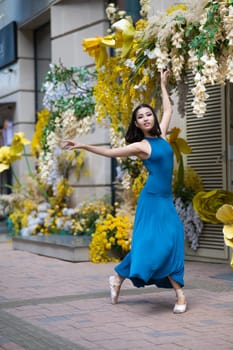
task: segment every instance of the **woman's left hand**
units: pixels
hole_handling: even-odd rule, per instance
[[[78,148],[76,143],[74,141],[70,140],[65,140],[62,145],[62,149],[66,149],[71,150]]]

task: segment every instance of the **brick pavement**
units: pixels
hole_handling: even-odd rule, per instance
[[[118,305],[111,305],[109,297],[108,284],[108,276],[112,273],[114,264],[71,263],[20,251],[13,251],[10,243],[0,243],[0,350],[19,350],[115,350],[148,350],[155,349],[168,350],[172,349],[201,350],[211,349],[232,350],[233,346],[232,330],[233,326],[233,271],[228,264],[215,264],[192,262],[186,262],[185,288],[189,306],[188,311],[181,315],[173,315],[172,310],[175,299],[173,291],[150,287],[138,289],[133,287],[129,281],[124,282]]]

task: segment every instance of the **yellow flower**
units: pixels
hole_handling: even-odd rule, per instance
[[[217,211],[223,204],[232,203],[233,203],[233,193],[229,192],[230,191],[218,190],[214,190],[207,192],[201,191],[196,194],[193,199],[193,205],[194,209],[203,221],[209,222],[215,224],[220,222],[219,218],[217,217],[216,216]],[[220,218],[221,216],[221,210],[220,212]]]
[[[95,58],[96,66],[98,68],[100,68],[104,63],[107,60],[108,56],[106,49],[106,46],[110,47],[114,47],[115,45],[115,41],[112,35],[107,35],[109,36],[102,37],[98,37],[88,38],[83,40],[83,50],[89,53],[89,55]]]
[[[145,29],[147,25],[147,21],[144,19],[140,19],[136,22],[135,26],[137,31],[141,31]]]
[[[37,116],[38,120],[35,127],[35,132],[32,138],[31,146],[31,150],[32,154],[36,157],[38,157],[41,149],[41,144],[44,127],[48,124],[49,116],[50,118],[50,113],[47,109],[43,109],[37,113]]]
[[[192,167],[188,166],[184,168],[184,175],[183,188],[184,186],[187,190],[188,189],[194,193],[196,193],[200,191],[203,191],[203,186],[201,178],[196,171]],[[178,173],[177,169],[174,169],[173,186],[173,191],[174,191],[177,185],[178,179]]]
[[[229,204],[224,204],[224,205],[220,207],[217,211],[216,215],[217,219],[223,223],[228,225],[229,224],[233,224],[233,206]]]
[[[23,132],[18,132],[20,133],[15,133],[13,139],[12,143],[11,148],[14,153],[21,153],[23,151],[24,145],[29,144],[30,144],[30,141],[25,138]]]
[[[121,55],[123,58],[126,57],[130,50],[132,46],[135,32],[135,29],[132,23],[128,20],[124,18],[114,23],[112,26],[116,31],[116,47],[121,47],[122,49],[122,53]]]
[[[174,151],[174,153],[176,157],[177,162],[179,162],[182,153],[187,154],[191,153],[192,151],[192,150],[187,143],[185,139],[181,138],[178,137],[181,131],[182,130],[174,126],[171,131],[169,135],[168,140],[172,147]]]
[[[223,228],[224,240],[225,244],[230,247],[233,248],[233,206],[228,204],[225,204],[219,208],[216,214],[217,219],[225,224]],[[232,254],[231,266],[233,267],[233,256]]]
[[[183,4],[179,4],[175,5],[172,5],[171,7],[166,10],[166,13],[169,15],[176,11],[180,10],[185,11],[187,10],[187,7]]]
[[[97,223],[95,232],[92,236],[92,240],[90,246],[90,257],[92,262],[99,262],[116,261],[116,258],[110,254],[112,251],[118,251],[121,255],[126,253],[130,248],[130,236],[132,228],[132,224],[126,216],[117,216],[115,217],[109,213],[106,218],[104,218]]]
[[[140,193],[147,179],[148,175],[148,173],[145,168],[142,168],[142,170],[140,174],[133,180],[132,189],[133,192],[135,196],[136,200],[137,200]]]
[[[0,172],[2,172],[10,167],[10,163],[11,164],[13,160],[12,159],[12,153],[10,147],[6,146],[4,146],[0,148]]]
[[[233,248],[233,225],[224,225],[223,231],[224,235],[224,240],[226,245],[232,248]]]

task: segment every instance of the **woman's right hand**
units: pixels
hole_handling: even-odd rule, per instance
[[[166,71],[162,71],[160,72],[161,80],[161,85],[162,85],[166,86],[167,84],[168,79],[170,75],[170,71],[168,70],[164,70]]]
[[[78,145],[78,144],[71,140],[65,140],[62,145],[62,149],[74,150],[75,149],[79,148]]]

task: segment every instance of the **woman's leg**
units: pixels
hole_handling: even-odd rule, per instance
[[[174,288],[176,295],[176,303],[173,310],[174,313],[182,313],[186,311],[187,307],[186,299],[181,286],[180,285],[180,284],[175,281],[169,276],[170,283],[171,283],[173,288]]]
[[[116,274],[109,277],[109,283],[111,296],[111,300],[112,304],[117,304],[120,291],[121,286],[125,278],[116,273]]]

